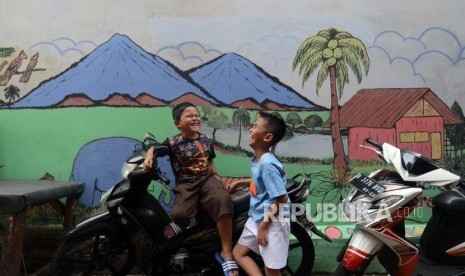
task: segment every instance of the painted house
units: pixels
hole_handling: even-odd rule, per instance
[[[350,159],[369,160],[377,157],[371,150],[359,146],[365,144],[364,139],[369,137],[382,143],[387,142],[398,147],[412,150],[436,160],[443,160],[444,154],[445,125],[463,123],[460,119],[456,117],[447,105],[429,88],[379,88],[375,89],[361,89],[340,109],[339,115],[341,128],[346,128],[348,132],[348,154]]]

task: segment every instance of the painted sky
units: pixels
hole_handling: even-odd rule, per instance
[[[345,87],[341,103],[347,101],[358,89],[384,87],[430,87],[449,107],[455,100],[465,109],[463,93],[465,85],[465,27],[462,19],[465,8],[465,1],[403,0],[381,1],[355,0],[336,0],[328,1],[306,0],[281,1],[269,0],[237,0],[233,1],[215,0],[140,0],[136,1],[106,0],[69,0],[0,0],[0,47],[13,47],[24,50],[30,55],[40,52],[38,67],[48,69],[34,73],[29,84],[16,83],[24,94],[34,88],[42,81],[61,72],[106,41],[115,33],[125,34],[147,51],[158,55],[185,71],[228,52],[240,54],[317,104],[329,107],[329,82],[325,83],[318,97],[315,92],[315,77],[311,78],[302,88],[302,81],[291,65],[298,47],[308,37],[314,35],[320,30],[332,27],[345,31],[362,40],[367,47],[371,63],[369,75],[358,84],[354,76],[350,74],[350,84]]]

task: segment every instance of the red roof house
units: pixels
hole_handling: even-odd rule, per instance
[[[350,159],[369,160],[377,157],[373,152],[359,146],[366,145],[364,140],[369,137],[381,143],[387,142],[398,147],[412,150],[436,160],[443,160],[444,154],[444,125],[463,123],[460,119],[456,117],[447,105],[441,100],[428,88],[380,88],[376,89],[361,89],[339,110],[340,128],[348,128],[348,154]]]

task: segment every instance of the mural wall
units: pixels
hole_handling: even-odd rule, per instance
[[[284,160],[288,174],[306,173],[314,176],[312,202],[337,202],[347,194],[347,186],[326,183],[333,165],[357,168],[348,159],[367,160],[375,157],[357,147],[365,136],[376,135],[392,143],[418,151],[443,163],[447,163],[449,137],[445,128],[464,123],[451,106],[463,106],[465,31],[460,17],[465,3],[454,1],[394,1],[384,2],[350,1],[251,1],[139,1],[135,3],[124,1],[22,1],[0,0],[0,157],[0,179],[47,179],[84,181],[87,186],[80,203],[88,207],[98,205],[101,194],[121,179],[119,172],[124,161],[139,144],[144,133],[149,130],[161,140],[177,133],[170,116],[171,106],[188,100],[198,105],[204,119],[202,130],[217,140],[219,154],[216,163],[221,174],[227,176],[248,176],[251,150],[247,143],[247,129],[257,110],[264,109],[279,113],[288,122],[289,134],[275,151]],[[315,36],[327,41],[315,60],[304,55]],[[169,191],[154,186],[154,192],[170,207]],[[334,237],[345,235],[343,226],[328,229]],[[339,143],[334,145],[335,131],[329,127],[337,117]],[[357,47],[352,64],[346,58],[353,47]],[[420,221],[427,221],[429,208],[425,205]],[[329,84],[334,76],[338,76],[334,87]],[[332,64],[338,70],[336,75],[331,75]]]

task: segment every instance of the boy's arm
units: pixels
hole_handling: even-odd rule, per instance
[[[211,160],[210,161],[209,168],[212,175],[213,175],[219,180],[222,182],[223,182],[217,171],[216,166],[214,163],[213,159]]]
[[[288,197],[287,192],[286,194],[276,197],[272,204],[268,207],[268,212],[266,213],[262,222],[264,222],[268,224],[270,222],[278,216],[281,210],[279,209],[282,208],[282,204],[286,203],[288,199]]]
[[[211,173],[211,174],[216,175],[218,175],[217,168],[216,170],[216,165],[214,164],[214,160],[210,160],[209,168]]]
[[[155,146],[152,146],[147,150],[145,158],[143,165],[144,170],[149,170],[153,165],[153,160],[155,155],[158,157],[164,156],[169,154],[171,152],[170,151],[167,140],[166,141],[162,143]]]
[[[233,190],[238,186],[245,186],[250,185],[251,180],[252,182],[251,178],[242,178],[240,179],[234,180],[227,183],[226,182],[226,187],[229,191]]]
[[[154,145],[147,150],[145,158],[143,165],[143,169],[147,171],[148,170],[151,168],[152,168],[153,164],[154,150]]]
[[[287,192],[286,194],[280,196],[276,198],[275,199],[273,203],[269,206],[268,211],[265,215],[264,218],[260,223],[258,227],[257,240],[257,244],[264,246],[268,243],[268,237],[267,233],[269,224],[279,215],[279,208],[282,207],[282,204],[287,202],[288,198]]]

